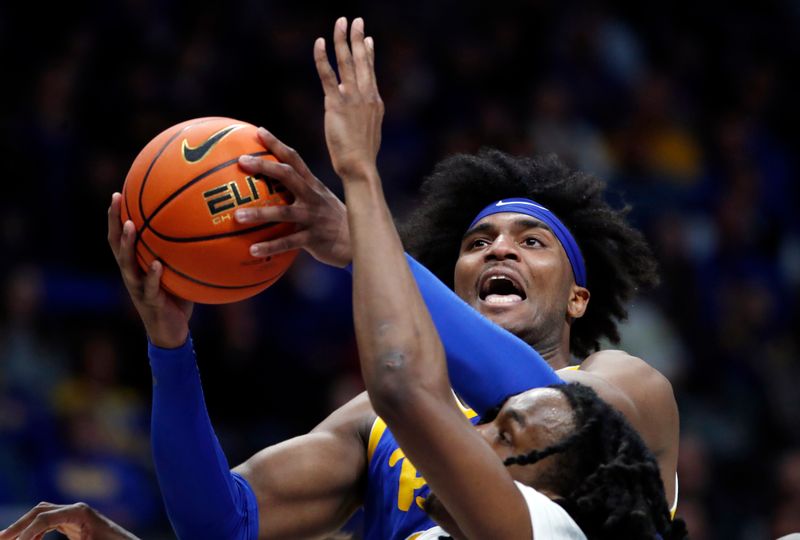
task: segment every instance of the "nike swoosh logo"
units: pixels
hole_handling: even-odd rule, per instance
[[[196,163],[202,160],[216,144],[220,142],[227,135],[237,129],[244,127],[242,124],[235,124],[224,128],[212,135],[204,142],[196,147],[192,147],[188,144],[188,140],[184,139],[182,143],[182,151],[184,159],[190,163]]]
[[[546,207],[530,202],[522,201],[518,201],[504,202],[502,199],[495,204],[499,207],[501,206],[514,205],[528,205],[536,207],[546,211],[550,211]]]

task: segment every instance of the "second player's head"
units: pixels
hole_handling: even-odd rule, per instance
[[[626,316],[625,304],[637,289],[657,283],[656,263],[641,233],[625,223],[626,210],[614,210],[604,199],[605,182],[589,175],[569,169],[554,156],[542,158],[517,158],[490,148],[473,155],[459,155],[443,160],[421,186],[422,202],[408,219],[402,231],[406,249],[480,312],[540,349],[558,345],[568,336],[570,352],[582,358],[598,348],[599,340],[604,337],[615,343],[619,339],[617,323]],[[501,211],[512,206],[487,210],[487,206],[511,198],[525,198],[544,208],[556,221],[540,214]],[[577,251],[571,246],[557,223],[563,224]],[[581,274],[581,263],[585,265],[585,280]],[[516,208],[535,208],[530,203]]]
[[[686,537],[685,527],[682,522],[671,522],[657,462],[642,440],[621,414],[602,401],[590,387],[576,383],[533,389],[511,397],[494,411],[488,412],[476,427],[485,441],[506,464],[513,479],[536,489],[561,505],[576,522],[588,538],[654,538],[658,534],[665,539]],[[426,502],[426,511],[449,531],[458,527],[433,494]]]

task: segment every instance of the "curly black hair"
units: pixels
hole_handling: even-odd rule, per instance
[[[638,289],[657,285],[658,281],[655,259],[642,234],[624,221],[629,208],[613,209],[604,198],[606,184],[602,180],[582,172],[569,169],[555,155],[533,158],[512,156],[496,149],[484,148],[476,155],[459,154],[441,161],[422,183],[420,203],[399,227],[406,250],[453,289],[453,275],[463,235],[476,214],[490,203],[503,198],[524,197],[532,199],[545,206],[558,216],[575,238],[582,252],[587,270],[587,287],[591,293],[591,302],[584,316],[572,324],[570,346],[572,354],[582,359],[599,348],[599,340],[604,336],[614,343],[619,341],[618,322],[628,316],[624,305]]]
[[[531,464],[555,454],[559,459],[555,474],[546,480],[553,491],[564,498],[554,500],[567,511],[588,538],[601,540],[610,539],[654,539],[657,533],[664,540],[687,538],[686,524],[681,520],[671,521],[657,461],[640,437],[620,413],[604,402],[590,387],[576,383],[549,386],[562,392],[572,406],[575,426],[573,433],[552,446],[523,455],[509,458],[504,461],[506,466]],[[490,421],[498,409],[482,417],[481,422]]]

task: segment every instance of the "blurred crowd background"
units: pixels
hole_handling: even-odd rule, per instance
[[[380,165],[389,202],[399,220],[415,202],[416,188],[435,162],[450,154],[490,145],[518,155],[554,152],[570,164],[607,179],[613,203],[633,205],[630,219],[646,233],[661,263],[662,285],[633,302],[621,347],[653,363],[672,380],[682,415],[679,510],[695,540],[769,538],[800,530],[800,313],[800,228],[797,185],[800,2],[624,2],[624,8],[577,1],[494,1],[319,2],[127,0],[59,3],[9,2],[0,3],[0,46],[6,98],[0,101],[0,140],[3,186],[0,198],[0,528],[40,500],[88,502],[145,538],[171,538],[148,451],[150,380],[144,331],[125,293],[106,240],[106,209],[135,155],[155,134],[180,121],[201,116],[228,116],[265,126],[300,151],[317,175],[340,194],[324,145],[322,94],[310,54],[316,36],[329,38],[336,16],[363,16],[376,44],[379,84],[386,106]],[[329,412],[361,390],[351,319],[349,274],[322,266],[303,254],[282,281],[252,300],[218,307],[197,306],[192,325],[210,415],[232,466],[265,446],[309,430]]]

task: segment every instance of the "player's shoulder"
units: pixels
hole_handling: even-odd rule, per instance
[[[641,358],[634,356],[623,350],[609,349],[604,349],[593,353],[584,359],[580,366],[582,370],[590,369],[594,366],[608,366],[623,367],[629,369],[651,368],[647,362]]]
[[[640,388],[660,389],[672,391],[671,383],[663,374],[643,359],[632,355],[622,350],[613,350],[609,349],[595,352],[586,358],[580,365],[580,371],[591,373],[606,379],[631,381],[635,381]]]
[[[666,377],[644,360],[621,350],[603,350],[590,355],[580,364],[580,369],[572,371],[559,371],[559,375],[567,382],[579,382],[592,387],[604,400],[617,408],[637,427],[646,420],[665,415],[675,416],[677,408],[671,383]]]
[[[643,359],[632,355],[623,350],[604,350],[593,353],[580,364],[580,371],[593,374],[617,386],[625,387],[629,393],[647,396],[652,401],[669,403],[674,402],[674,394],[671,382],[659,371]]]

